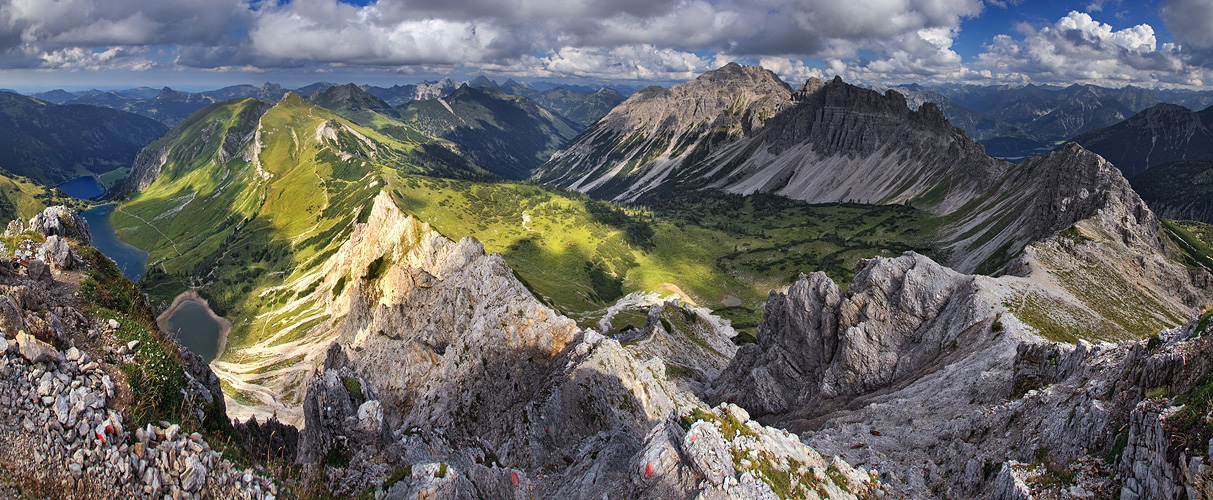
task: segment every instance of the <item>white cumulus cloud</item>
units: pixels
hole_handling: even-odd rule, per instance
[[[1115,31],[1111,25],[1099,22],[1086,13],[1073,11],[1054,23],[1037,29],[1021,28],[1022,38],[1018,39],[1008,35],[996,35],[978,58],[979,66],[1012,79],[1025,79],[1037,82],[1054,83],[1080,82],[1118,86],[1128,84],[1190,84],[1199,81],[1200,68],[1187,67],[1180,56],[1179,49],[1175,44],[1159,44],[1153,27],[1145,23]]]

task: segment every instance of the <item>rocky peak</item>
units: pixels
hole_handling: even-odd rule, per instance
[[[334,86],[312,96],[308,101],[325,108],[336,111],[347,111],[368,110],[382,112],[392,112],[391,106],[379,98],[372,95],[353,83],[342,85]]]
[[[278,104],[297,104],[306,102],[307,101],[293,91],[287,91],[281,98],[278,102]]]
[[[910,121],[925,124],[938,131],[953,134],[957,131],[947,121],[938,107],[933,104],[925,110],[921,107],[916,111],[911,110],[904,95],[892,89],[886,90],[883,95],[878,92],[848,84],[838,76],[824,84],[815,78],[810,78],[793,97],[814,109],[825,108],[845,109],[853,113],[869,113],[889,116],[898,118],[907,117]]]
[[[154,99],[159,100],[186,100],[190,98],[191,94],[174,90],[166,86],[161,89]]]
[[[796,95],[797,98],[801,98],[804,96],[814,93],[823,87],[824,83],[819,79],[815,77],[810,77],[805,83],[800,86]]]
[[[865,394],[887,386],[921,370],[952,344],[992,321],[988,299],[979,295],[975,277],[961,275],[918,254],[908,253],[894,259],[878,258],[860,262],[853,284],[845,291],[820,271],[802,277],[785,292],[772,291],[757,332],[758,343],[745,345],[715,383],[717,399],[734,402],[759,416],[822,408],[828,400]]]
[[[694,80],[673,86],[667,89],[650,87],[642,90],[609,113],[605,119],[615,127],[641,127],[652,130],[656,127],[673,129],[669,133],[678,133],[682,127],[697,122],[705,121],[726,127],[732,121],[720,115],[725,114],[738,116],[748,125],[742,125],[751,130],[761,127],[760,113],[770,115],[791,97],[791,88],[770,71],[757,66],[741,66],[734,62],[719,69],[707,72]],[[700,101],[694,106],[686,106],[688,100]]]
[[[1084,219],[1101,214],[1112,223],[1116,225],[1126,244],[1162,251],[1163,247],[1159,232],[1159,222],[1120,172],[1105,159],[1074,142],[1069,142],[1057,150],[1033,160],[1045,168],[1036,168],[1033,173],[1041,177],[1037,185],[1042,189],[1038,193],[1041,215],[1037,222],[1043,230],[1040,234],[1045,235],[1055,234]]]

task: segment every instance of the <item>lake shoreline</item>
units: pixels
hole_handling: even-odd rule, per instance
[[[112,224],[111,217],[117,206],[114,202],[94,206],[79,213],[88,222],[90,233],[93,239],[93,246],[117,265],[125,277],[133,282],[138,281],[146,271],[149,256],[148,252],[131,244],[120,238]]]
[[[176,312],[177,308],[186,302],[194,302],[202,306],[210,317],[219,325],[218,344],[217,350],[215,355],[211,361],[218,360],[222,355],[226,347],[227,338],[231,328],[231,322],[225,318],[218,315],[209,307],[209,303],[194,290],[188,290],[175,297],[170,306],[156,318],[157,324],[162,331],[168,332],[166,325],[168,319]]]

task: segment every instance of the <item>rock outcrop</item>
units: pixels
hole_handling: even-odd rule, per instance
[[[864,463],[883,471],[886,484],[911,498],[979,498],[994,489],[1013,499],[1023,490],[1055,489],[1108,494],[1121,490],[1145,498],[1171,498],[1179,491],[1203,487],[1210,471],[1204,461],[1208,437],[1177,454],[1175,436],[1192,433],[1157,396],[1190,394],[1207,382],[1213,360],[1206,350],[1209,312],[1180,328],[1163,332],[1159,339],[1097,344],[1046,343],[1040,336],[1055,335],[1066,327],[1045,327],[1034,314],[1056,314],[1061,326],[1083,321],[1080,317],[1061,319],[1066,311],[1034,312],[1020,301],[1037,293],[1041,304],[1071,302],[1066,293],[1026,278],[966,276],[947,270],[920,256],[910,254],[894,259],[876,259],[862,263],[851,287],[844,291],[821,275],[804,277],[783,293],[772,293],[756,344],[744,346],[714,384],[715,396],[748,409],[767,423],[795,431],[814,449],[837,453],[849,463]]]
[[[57,236],[64,238],[69,238],[86,245],[92,245],[92,239],[88,223],[74,211],[64,206],[50,206],[29,221],[28,229],[48,237]]]
[[[76,213],[64,207],[51,207],[30,221],[30,228],[47,236],[45,243],[24,239],[14,251],[23,259],[37,254],[66,257],[71,266],[54,258],[50,267],[35,258],[24,267],[0,272],[0,407],[0,476],[19,485],[24,494],[60,498],[269,498],[280,493],[276,484],[258,473],[240,468],[215,451],[200,433],[183,431],[182,425],[217,428],[226,424],[220,383],[201,358],[182,348],[179,374],[164,369],[172,364],[159,350],[176,346],[158,334],[146,333],[156,349],[140,348],[140,341],[118,341],[120,324],[105,307],[120,307],[133,313],[140,305],[91,302],[99,287],[106,287],[106,299],[114,299],[116,283],[99,283],[95,275],[88,275],[94,289],[81,291],[82,272],[106,272],[88,267],[109,265],[108,276],[119,274],[103,256],[85,266],[78,254],[96,255],[88,245],[87,225]],[[183,378],[184,386],[170,390],[171,404],[181,405],[182,422],[136,425],[131,422],[149,408],[137,408],[134,394],[148,389],[130,384],[158,385]],[[154,380],[145,375],[149,366],[158,371]]]
[[[453,243],[397,209],[389,197],[381,194],[364,225],[359,225],[323,271],[327,281],[316,288],[341,321],[330,327],[339,333],[307,387],[297,458],[314,474],[340,470],[329,483],[336,495],[378,490],[388,498],[412,498],[424,490],[455,498],[547,497],[580,499],[693,497],[768,496],[780,485],[773,473],[799,478],[805,492],[845,498],[881,489],[874,476],[817,454],[786,433],[759,425],[737,408],[710,411],[695,393],[732,356],[731,329],[703,317],[699,311],[674,304],[652,305],[647,323],[627,345],[578,326],[535,300],[497,255],[488,255],[471,239]],[[334,297],[326,286],[343,281],[342,293]]]
[[[919,373],[959,342],[971,343],[978,336],[987,336],[993,322],[992,309],[999,299],[981,286],[982,277],[963,276],[918,254],[906,254],[894,260],[879,259],[861,262],[852,286],[844,291],[821,271],[801,278],[785,292],[773,292],[767,302],[763,320],[758,329],[758,344],[744,345],[717,383],[718,398],[733,401],[757,415],[780,414],[794,410],[826,408],[829,400],[869,393]]]

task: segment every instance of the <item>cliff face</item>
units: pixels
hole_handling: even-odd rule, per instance
[[[845,291],[819,271],[801,279],[784,292],[773,292],[767,302],[764,318],[758,329],[758,343],[744,346],[715,384],[718,398],[732,401],[758,415],[780,414],[828,408],[826,402],[870,393],[920,373],[929,364],[961,342],[968,344],[989,338],[996,307],[1001,307],[998,287],[987,284],[988,279],[961,275],[919,255],[907,254],[894,260],[880,259],[861,263],[852,286]]]
[[[556,498],[658,498],[693,495],[709,490],[714,494],[756,496],[773,495],[772,484],[753,473],[758,461],[737,462],[726,450],[761,455],[766,464],[846,498],[881,487],[867,473],[840,462],[830,462],[785,433],[755,424],[740,410],[710,409],[694,394],[704,371],[718,370],[732,353],[727,331],[692,310],[670,305],[654,307],[643,338],[625,346],[554,313],[531,295],[497,255],[488,255],[471,239],[453,242],[399,211],[387,194],[379,195],[369,216],[317,275],[322,277],[311,296],[299,300],[324,303],[326,321],[280,349],[289,356],[320,346],[330,346],[303,359],[324,361],[306,382],[298,459],[314,471],[339,461],[344,475],[332,484],[338,495],[379,488],[390,498],[416,496],[416,492],[429,488],[457,498],[509,497],[525,493]],[[715,354],[683,362],[668,366],[661,356],[684,343]],[[384,463],[411,471],[395,484],[384,484]],[[825,475],[831,464],[849,483]],[[287,387],[265,386],[267,392],[282,393]]]
[[[533,395],[524,389],[532,380],[545,376],[579,331],[573,321],[562,317],[536,300],[516,278],[498,255],[485,255],[482,245],[468,238],[453,243],[396,209],[386,194],[378,197],[367,225],[356,229],[325,273],[332,281],[348,277],[348,302],[338,303],[338,314],[345,313],[338,342],[361,355],[350,357],[350,367],[364,375],[385,394],[386,403],[400,410],[395,425],[429,424],[437,428],[494,420],[503,412],[518,411]],[[481,431],[478,438],[497,442],[504,437]]]

